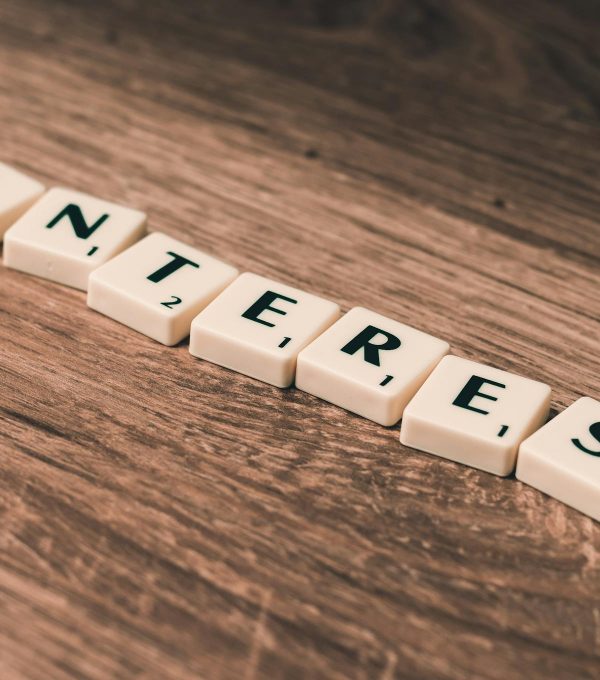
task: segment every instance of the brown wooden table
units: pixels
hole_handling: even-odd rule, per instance
[[[187,2],[5,0],[0,6],[0,158],[51,184],[65,184],[148,212],[150,225],[238,265],[352,306],[364,305],[448,340],[455,353],[551,383],[555,412],[583,394],[600,399],[600,185],[600,4],[591,0],[425,1],[210,0]],[[388,430],[293,389],[280,390],[192,358],[186,343],[168,349],[86,308],[84,294],[0,267],[0,678],[75,678],[395,678],[575,679],[600,677],[600,525],[512,478],[502,479],[399,446],[397,426]]]

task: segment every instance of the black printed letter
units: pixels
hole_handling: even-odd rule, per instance
[[[184,257],[170,251],[166,253],[174,259],[147,277],[147,279],[153,282],[159,282],[182,267],[188,264],[196,268],[200,268],[198,264]]]
[[[600,450],[595,451],[587,448],[581,442],[578,438],[573,438],[571,441],[577,448],[584,452],[594,456],[600,456]],[[589,431],[593,438],[597,440],[600,444],[600,422],[595,422],[589,427]]]
[[[399,348],[401,344],[400,339],[389,333],[373,326],[369,325],[355,337],[344,346],[341,351],[350,355],[355,354],[359,349],[364,349],[364,360],[376,366],[380,366],[379,351],[384,350],[393,350]],[[385,342],[378,344],[371,342],[377,335],[382,335],[386,337]]]
[[[475,396],[493,401],[497,401],[497,397],[491,396],[478,391],[485,383],[502,388],[507,387],[500,383],[476,376],[472,376],[453,402],[454,405],[486,415],[490,412],[471,406],[470,403]]]
[[[51,229],[60,221],[65,217],[68,217],[77,237],[81,239],[86,239],[91,236],[94,232],[110,216],[107,214],[102,215],[93,225],[88,226],[83,216],[81,209],[76,204],[69,204],[47,224],[46,228]]]
[[[270,306],[277,298],[281,299],[296,305],[298,301],[271,291],[267,291],[253,304],[242,314],[242,317],[273,328],[276,325],[274,324],[259,318],[259,315],[264,311],[269,310],[278,314],[284,315],[288,312]]]

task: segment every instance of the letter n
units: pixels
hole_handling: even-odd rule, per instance
[[[69,204],[61,211],[47,224],[46,228],[51,229],[64,218],[67,217],[70,221],[76,236],[81,239],[86,239],[92,235],[105,221],[110,215],[104,214],[94,223],[88,226],[84,218],[81,210],[79,206],[75,204]]]

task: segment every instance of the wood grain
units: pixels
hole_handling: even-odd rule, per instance
[[[598,174],[600,163],[600,6],[594,0],[477,2],[473,0],[258,0],[55,2],[8,0],[0,5],[0,157],[50,184],[65,184],[149,212],[151,229],[165,231],[236,265],[337,300],[345,309],[361,304],[449,340],[455,353],[551,383],[555,411],[584,394],[600,399],[600,198]],[[190,357],[186,342],[170,350],[87,309],[84,294],[0,267],[0,675],[3,679],[122,678],[483,678],[600,678],[600,525],[513,479],[504,480],[399,446],[397,428],[386,429],[294,390],[279,390]]]

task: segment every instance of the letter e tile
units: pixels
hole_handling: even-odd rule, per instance
[[[518,447],[522,441],[545,422],[549,412],[551,391],[549,385],[455,356],[446,356],[436,367],[404,411],[400,437],[402,444],[502,476],[510,474],[514,468]]]
[[[243,273],[230,286],[193,320],[190,339],[190,351],[193,355],[250,376],[279,387],[288,387],[294,380],[297,355],[310,342],[340,317],[340,310],[337,304],[281,283],[250,273]]]

